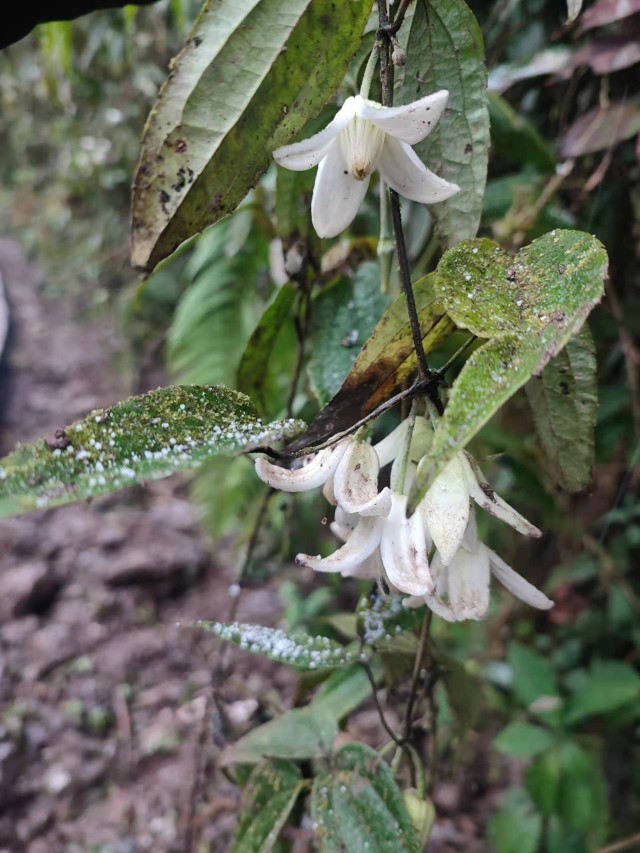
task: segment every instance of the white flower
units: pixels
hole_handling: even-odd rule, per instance
[[[511,568],[500,557],[477,538],[475,519],[473,513],[462,544],[447,566],[438,552],[432,562],[431,568],[436,590],[421,597],[413,597],[405,601],[406,606],[415,607],[425,603],[436,614],[447,621],[480,620],[487,615],[490,593],[490,578],[493,574],[498,581],[523,602],[535,608],[545,610],[554,606],[550,599]]]
[[[391,508],[391,492],[387,487],[378,493],[378,478],[380,465],[377,453],[371,445],[350,436],[325,449],[321,450],[307,459],[301,467],[289,469],[272,463],[264,457],[259,457],[255,463],[256,473],[265,483],[281,491],[300,492],[323,486],[323,493],[330,503],[339,505],[345,512],[365,516],[387,516]]]
[[[332,529],[345,543],[327,558],[302,554],[296,557],[296,563],[318,571],[339,572],[345,576],[370,577],[380,577],[381,569],[391,585],[397,590],[414,595],[424,595],[433,589],[428,557],[429,540],[419,512],[407,519],[406,513],[407,497],[390,491],[391,508],[387,517],[358,515],[352,530],[353,517],[338,514]]]
[[[482,508],[523,534],[533,537],[542,536],[541,531],[529,522],[490,488],[478,466],[472,467],[468,454],[461,452],[453,459],[436,479],[418,506],[418,511],[422,514],[424,523],[431,535],[444,565],[448,565],[459,551],[469,524],[471,498]]]
[[[405,106],[386,107],[358,95],[347,98],[338,113],[325,129],[306,140],[279,148],[272,154],[277,163],[288,169],[299,171],[318,166],[311,207],[313,225],[319,237],[334,237],[348,227],[355,217],[367,191],[371,174],[377,170],[386,184],[408,199],[427,204],[444,201],[459,191],[459,187],[439,177],[426,168],[411,147],[425,138],[435,126],[445,108],[449,92],[442,90]]]

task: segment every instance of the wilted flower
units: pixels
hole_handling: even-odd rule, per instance
[[[308,139],[279,148],[272,154],[277,163],[288,169],[299,171],[318,166],[311,207],[313,225],[319,236],[326,238],[335,236],[348,227],[355,217],[367,191],[371,174],[377,169],[386,184],[408,199],[427,204],[443,201],[459,191],[459,187],[439,177],[426,168],[411,147],[425,138],[436,125],[446,105],[448,91],[442,90],[405,106],[384,107],[359,95],[349,97],[326,128]]]
[[[469,524],[471,510],[470,505],[471,498],[482,508],[523,534],[534,537],[542,536],[541,531],[529,522],[498,495],[486,481],[478,468],[474,471],[468,455],[463,452],[456,455],[434,482],[418,506],[418,511],[422,514],[424,522],[430,532],[443,564],[448,565],[460,549]]]
[[[359,516],[352,530],[346,524],[339,527],[340,538],[346,537],[344,545],[327,557],[299,554],[296,558],[297,563],[318,571],[339,572],[345,575],[380,577],[383,572],[391,585],[399,591],[415,595],[422,595],[432,590],[433,586],[428,559],[428,538],[420,516],[417,512],[407,519],[406,512],[407,497],[391,491],[391,508],[387,518]]]
[[[378,493],[378,478],[380,466],[377,453],[371,445],[350,436],[310,456],[301,467],[289,469],[272,463],[262,456],[255,461],[255,471],[263,481],[272,487],[284,492],[302,492],[324,485],[324,495],[330,503],[339,504],[345,512],[366,516],[387,516],[391,508],[391,493],[387,487]]]
[[[433,559],[431,568],[436,590],[421,597],[411,597],[404,602],[408,606],[419,606],[425,603],[436,614],[448,621],[479,620],[484,618],[488,612],[490,593],[490,578],[493,574],[502,585],[523,602],[537,609],[548,609],[554,606],[550,599],[511,568],[494,552],[478,539],[474,513],[472,513],[462,544],[447,566],[439,553]]]

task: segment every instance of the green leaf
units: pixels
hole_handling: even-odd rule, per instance
[[[525,776],[527,788],[538,807],[545,816],[557,815],[566,829],[583,832],[600,829],[606,825],[607,809],[607,791],[599,759],[575,743],[568,741],[558,748],[544,753],[527,769]],[[594,849],[600,846],[596,842]]]
[[[131,398],[108,409],[99,409],[59,433],[53,442],[41,441],[16,448],[14,452],[0,461],[0,516],[69,503],[73,501],[107,494],[146,480],[158,479],[182,470],[192,469],[214,455],[232,455],[296,434],[303,425],[301,421],[289,420],[263,424],[249,398],[245,395],[222,386],[172,386]]]
[[[336,755],[330,772],[319,774],[314,781],[311,802],[311,809],[316,839],[322,851],[352,851],[369,850],[378,853],[417,852],[419,848],[416,834],[406,810],[402,795],[387,764],[372,748],[360,743],[352,743],[342,748]]]
[[[339,720],[359,706],[371,694],[371,685],[364,669],[359,664],[354,664],[349,667],[340,669],[333,673],[322,685],[311,704],[316,708],[326,709]],[[373,674],[377,677],[377,668],[373,666]]]
[[[462,662],[438,649],[435,656],[449,704],[458,724],[464,732],[476,726],[482,708],[483,698],[482,684],[479,679],[469,672]]]
[[[338,4],[329,0],[219,0],[204,5],[185,47],[173,63],[172,72],[149,116],[143,139],[141,157],[135,179],[132,204],[132,259],[135,266],[150,270],[188,238],[234,210],[269,165],[271,151],[294,140],[310,117],[315,116],[336,90],[359,44],[370,9],[370,0],[352,0]]]
[[[476,235],[480,220],[487,170],[489,139],[489,119],[486,94],[487,76],[482,35],[475,17],[463,0],[416,0],[407,46],[407,58],[396,103],[408,103],[441,89],[449,90],[447,109],[433,133],[415,147],[418,157],[440,176],[459,185],[462,190],[450,199],[430,208],[436,219],[437,229],[446,247]]]
[[[565,714],[566,723],[574,724],[593,715],[604,714],[614,711],[621,707],[640,700],[640,676],[632,667],[620,661],[606,660],[595,660],[590,668],[587,680],[568,701]]]
[[[191,493],[203,512],[203,523],[209,535],[215,539],[220,538],[230,532],[247,540],[255,523],[260,506],[268,488],[261,481],[257,483],[253,460],[246,456],[234,457],[224,457],[218,456],[208,460],[198,468],[193,479]]]
[[[267,853],[271,851],[304,785],[299,768],[292,761],[280,760],[272,760],[260,763],[254,768],[244,789],[240,806],[240,812],[231,847],[231,853]]]
[[[506,100],[495,92],[488,92],[488,99],[492,140],[497,160],[529,165],[544,173],[555,172],[556,162],[552,149],[528,120],[514,110]]]
[[[301,447],[317,443],[338,431],[348,427],[391,397],[415,371],[417,366],[405,300],[401,295],[387,308],[359,353],[340,389],[323,411],[319,414],[301,440],[292,445]],[[453,323],[445,314],[442,305],[434,299],[432,286],[433,276],[427,276],[414,283],[415,300],[426,354],[436,347],[453,329]]]
[[[606,829],[608,810],[608,794],[607,783],[599,757],[573,742],[566,742],[561,749],[562,773],[558,794],[558,814],[564,826],[571,830],[582,832],[596,831],[598,838],[593,838],[593,844],[590,849],[599,848],[604,839],[603,835]]]
[[[338,732],[338,720],[327,708],[315,708],[310,705],[303,708],[294,708],[281,716],[252,730],[233,745],[224,750],[220,760],[223,766],[233,763],[250,764],[255,763],[266,757],[275,757],[300,760],[325,756],[329,754],[334,740]]]
[[[368,262],[359,267],[353,278],[342,278],[323,290],[313,303],[312,323],[309,344],[311,356],[308,369],[313,391],[323,407],[337,394],[355,362],[358,352],[369,337],[388,304],[388,299],[380,290],[380,276],[378,263]]]
[[[358,656],[357,652],[352,652],[336,641],[322,636],[312,636],[298,632],[289,634],[282,630],[255,625],[236,623],[227,624],[200,620],[192,626],[207,631],[252,653],[262,655],[272,660],[302,671],[329,669],[345,666],[354,661]]]
[[[551,358],[558,353],[581,327],[590,311],[602,296],[607,268],[607,252],[597,239],[583,232],[557,229],[532,242],[513,258],[491,240],[482,239],[465,242],[447,251],[439,263],[434,280],[434,292],[456,324],[489,341],[473,352],[454,383],[446,410],[438,425],[430,452],[421,462],[411,494],[411,505],[415,506],[444,467],[498,410],[532,375],[540,372]]]
[[[594,434],[597,412],[597,386],[595,345],[586,324],[579,333],[569,341],[565,348],[547,364],[541,375],[530,380],[525,387],[528,399],[532,409],[537,432],[548,460],[550,473],[567,492],[576,492],[587,487],[590,481],[594,458]]]
[[[338,732],[338,722],[362,703],[370,695],[371,687],[367,676],[361,665],[355,664],[350,667],[336,671],[325,681],[311,703],[305,707],[292,709],[281,716],[253,730],[225,750],[222,756],[222,763],[226,765],[233,763],[255,763],[266,757],[297,759],[317,758],[329,755],[334,740]]]
[[[544,700],[549,700],[548,705],[557,708],[559,693],[554,674],[549,661],[532,649],[517,642],[511,642],[508,648],[507,659],[512,672],[511,688],[515,696],[526,708],[530,708],[535,703],[545,708]]]
[[[504,728],[495,741],[496,749],[505,754],[517,758],[527,758],[535,756],[551,747],[554,742],[552,734],[546,729],[527,723],[513,723]]]
[[[191,283],[178,304],[167,336],[167,358],[171,373],[179,382],[234,385],[237,367],[250,334],[259,318],[260,304],[256,299],[255,280],[268,269],[268,243],[263,236],[252,231],[252,212],[240,209],[234,216],[220,223],[198,238],[195,249],[184,271]]]
[[[536,853],[542,833],[542,817],[536,813],[529,797],[522,789],[517,788],[506,792],[501,801],[499,811],[490,819],[488,829],[488,836],[495,853]]]
[[[238,388],[253,399],[262,413],[273,412],[277,407],[273,405],[273,400],[279,396],[273,387],[272,374],[273,356],[282,354],[283,347],[277,347],[283,327],[290,325],[293,331],[291,320],[296,296],[296,288],[291,284],[285,284],[278,292],[275,298],[265,311],[248,342],[238,369]],[[288,382],[288,372],[281,371],[285,376]]]
[[[547,817],[557,812],[561,777],[562,773],[562,759],[560,751],[555,750],[542,753],[527,769],[525,775],[525,781],[527,789],[540,811]]]

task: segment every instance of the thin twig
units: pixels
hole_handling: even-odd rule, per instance
[[[426,380],[432,375],[426,359],[416,304],[411,282],[410,269],[403,229],[399,196],[394,190],[388,188],[391,216],[396,244],[400,281],[407,305],[413,342],[417,358],[420,376]],[[391,25],[388,18],[386,0],[378,0],[380,53],[380,76],[382,91],[382,104],[390,108],[393,104],[393,67],[390,56],[391,36],[398,30],[393,30],[396,24]]]
[[[216,665],[213,670],[206,695],[205,707],[194,751],[194,771],[190,788],[182,849],[187,853],[191,853],[195,848],[196,838],[196,810],[204,786],[206,762],[211,742],[211,719],[217,698],[216,693],[225,675],[229,643],[223,641]],[[263,497],[256,516],[241,569],[238,574],[236,582],[238,586],[236,594],[232,596],[227,616],[227,622],[233,622],[236,617],[245,578],[258,542],[259,535],[266,513],[269,501],[276,489],[269,488]]]
[[[408,8],[413,1],[414,0],[403,0],[399,6],[393,22],[388,24],[385,31],[391,36],[397,33],[402,25]]]
[[[413,713],[415,701],[423,660],[427,645],[433,614],[432,610],[428,610],[423,621],[420,634],[418,650],[415,658],[409,697],[407,702],[403,732],[405,737],[409,736],[413,722]]]
[[[437,372],[441,375],[444,375],[457,359],[477,340],[477,336],[471,334],[464,344],[452,355],[442,367],[438,368]]]
[[[390,727],[386,719],[378,697],[377,687],[373,673],[370,666],[367,662],[362,661],[361,665],[366,673],[371,685],[375,706],[382,725],[388,735],[397,746],[402,747],[405,739],[397,736]]]
[[[297,315],[295,319],[295,326],[297,341],[297,345],[296,360],[292,376],[286,409],[286,414],[287,418],[292,417],[293,411],[293,406],[304,361],[304,347],[310,322],[311,302],[309,289],[305,288],[300,297]]]
[[[280,451],[266,446],[253,449],[248,453],[261,453],[275,459],[282,460],[291,460],[309,455],[331,446],[391,409],[404,400],[426,393],[431,397],[441,382],[441,376],[434,370],[428,380],[418,379],[408,388],[401,391],[380,405],[374,410],[347,428],[335,434],[318,445],[309,446],[293,451]]]
[[[640,832],[606,846],[599,849],[597,853],[622,853],[622,851],[637,849],[640,844]]]

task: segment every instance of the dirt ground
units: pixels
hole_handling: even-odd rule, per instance
[[[0,846],[0,851],[126,853],[228,849],[240,792],[215,769],[216,744],[228,734],[235,738],[293,700],[294,678],[288,671],[232,649],[228,675],[219,687],[225,703],[226,729],[211,709],[211,676],[220,646],[216,639],[176,625],[198,619],[227,618],[234,570],[223,549],[214,552],[198,528],[197,512],[188,500],[184,481],[174,478],[102,500],[0,521]],[[40,276],[13,241],[0,238],[0,270],[11,307],[11,334],[0,372],[0,452],[6,453],[19,441],[47,435],[96,406],[114,402],[130,393],[119,365],[124,347],[107,312],[100,320],[76,322],[80,306],[45,297]],[[444,784],[435,795],[440,815],[430,850],[488,850],[481,838],[488,793],[483,785],[464,807],[459,803],[461,785]],[[238,618],[275,625],[282,609],[275,587],[243,592]],[[381,735],[374,709],[365,708],[351,724],[353,733],[380,742]],[[312,849],[309,827],[292,836],[297,853]]]

